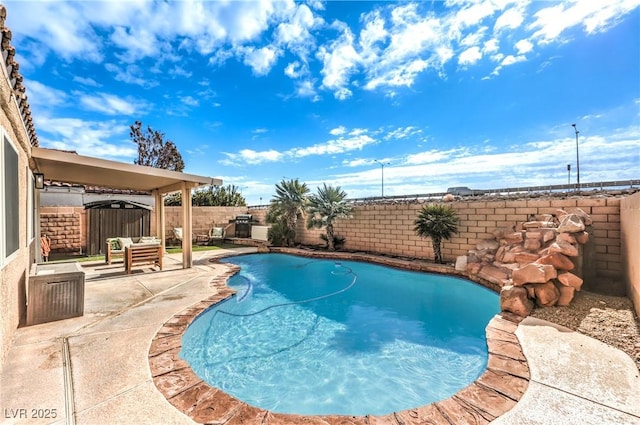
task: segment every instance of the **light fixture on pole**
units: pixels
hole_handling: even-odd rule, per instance
[[[570,185],[570,176],[571,168],[571,164],[567,164],[568,180],[568,185]]]
[[[579,153],[578,136],[579,132],[576,127],[576,124],[572,124],[573,128],[574,126],[576,141],[576,160],[577,180],[577,188],[579,191],[580,187],[580,176],[579,157]]]
[[[381,167],[381,197],[384,198],[384,166],[390,164],[387,162],[388,163],[384,163],[374,159],[374,162],[378,163]]]

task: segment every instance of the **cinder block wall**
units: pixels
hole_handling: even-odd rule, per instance
[[[623,267],[623,277],[627,290],[627,294],[632,301],[637,315],[640,316],[640,192],[628,197],[622,199],[620,204],[621,244],[621,255]]]
[[[192,212],[192,223],[193,235],[208,235],[209,231],[214,225],[218,226],[227,224],[238,215],[243,214],[248,214],[247,207],[193,207]],[[168,239],[173,239],[173,228],[182,226],[182,218],[181,207],[165,207],[165,227],[166,233],[165,237]]]
[[[51,251],[55,253],[78,253],[82,250],[86,250],[86,213],[83,207],[40,207],[40,219],[41,233],[47,235],[51,241]]]
[[[458,255],[465,255],[483,239],[493,238],[493,230],[500,228],[513,229],[517,223],[528,221],[529,215],[555,214],[558,209],[571,211],[579,207],[592,217],[593,221],[591,240],[596,253],[596,272],[598,276],[619,280],[622,272],[620,232],[620,197],[597,195],[599,196],[578,196],[564,199],[539,197],[530,199],[478,200],[461,200],[450,203],[460,218],[459,233],[448,241],[443,241],[442,253],[445,260],[453,262]],[[425,201],[397,202],[356,205],[352,219],[338,220],[335,224],[336,235],[346,237],[344,249],[350,250],[429,259],[433,258],[433,248],[429,239],[420,239],[413,231],[415,219],[420,208],[425,205]],[[322,230],[308,229],[300,222],[297,231],[298,241],[303,244],[317,245],[323,242],[318,237]]]

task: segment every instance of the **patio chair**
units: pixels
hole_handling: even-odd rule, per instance
[[[181,227],[174,227],[173,230],[174,238],[180,241],[182,241],[183,236],[183,232]]]
[[[208,243],[210,244],[214,243],[218,241],[224,241],[224,240],[226,236],[226,228],[222,227],[214,226],[209,231],[209,239]]]

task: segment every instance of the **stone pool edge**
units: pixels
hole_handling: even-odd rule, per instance
[[[210,285],[217,293],[177,313],[164,323],[151,342],[148,358],[151,373],[155,386],[172,405],[198,423],[249,424],[421,424],[427,423],[438,425],[487,424],[514,407],[527,389],[530,377],[528,364],[515,332],[522,318],[505,312],[495,315],[486,327],[486,333],[489,355],[487,369],[476,381],[447,399],[419,407],[381,416],[359,416],[327,415],[311,416],[275,413],[252,406],[205,383],[193,372],[188,363],[179,357],[183,334],[194,319],[211,306],[231,297],[236,292],[227,286],[228,279],[239,271],[239,266],[221,263],[227,270],[211,280]],[[316,257],[371,261],[368,255],[319,255],[315,252],[309,254]],[[405,262],[383,257],[383,264],[416,270],[414,262],[410,262],[414,267],[403,267]]]

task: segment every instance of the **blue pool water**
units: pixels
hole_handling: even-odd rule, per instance
[[[405,271],[367,263],[304,258],[280,254],[257,254],[230,258],[226,261],[241,266],[241,272],[230,279],[229,285],[238,291],[236,296],[211,308],[197,318],[184,334],[181,355],[201,378],[210,384],[254,406],[282,413],[313,414],[379,415],[416,407],[447,398],[475,380],[486,369],[487,353],[485,326],[498,311],[498,295],[467,280],[453,277]]]

